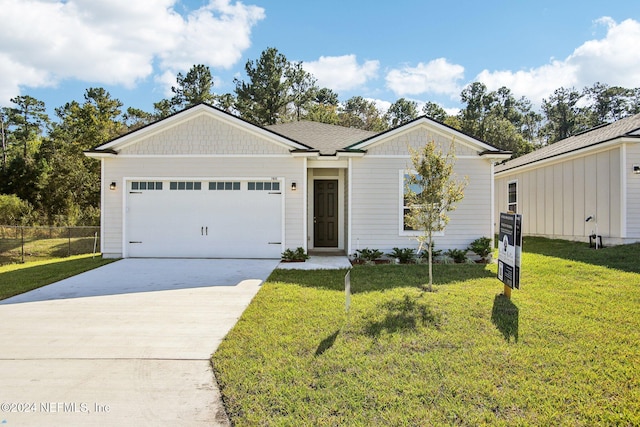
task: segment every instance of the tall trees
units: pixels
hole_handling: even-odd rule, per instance
[[[7,109],[8,121],[14,126],[13,135],[16,142],[22,145],[23,157],[26,159],[28,155],[28,148],[29,144],[35,141],[41,135],[44,127],[50,122],[45,110],[45,103],[30,96],[17,96],[9,101],[16,105]]]
[[[122,102],[113,98],[104,88],[90,88],[86,90],[83,104],[73,101],[55,110],[60,122],[53,127],[50,137],[50,142],[43,147],[48,166],[42,205],[45,216],[50,224],[63,222],[71,225],[95,223],[99,217],[98,212],[100,192],[100,163],[85,157],[83,151],[92,148],[118,136],[128,130],[122,121],[121,112]]]
[[[260,125],[270,125],[275,124],[286,115],[286,108],[290,101],[289,92],[291,85],[290,81],[286,78],[289,67],[289,63],[284,55],[280,53],[274,48],[267,48],[256,62],[249,60],[244,67],[249,81],[245,82],[234,78],[236,98],[236,108],[243,118]]]
[[[7,131],[7,124],[6,120],[5,109],[0,108],[0,139],[2,152],[1,156],[0,171],[0,175],[6,171],[7,158],[8,154]]]
[[[346,127],[352,127],[372,131],[384,131],[387,127],[386,123],[375,104],[375,102],[367,100],[361,96],[354,96],[346,101],[343,106],[339,115],[340,120],[339,124]]]
[[[448,116],[446,112],[441,106],[433,102],[429,101],[425,103],[422,109],[422,113],[428,117],[437,121],[444,123]]]
[[[474,82],[465,88],[461,94],[461,101],[467,105],[459,113],[460,128],[463,132],[485,141],[501,149],[511,151],[517,156],[524,154],[533,150],[538,135],[534,132],[535,128],[530,121],[536,117],[531,111],[531,104],[526,98],[516,99],[508,88],[502,87],[495,91],[488,92],[486,86],[479,82]]]
[[[417,102],[408,100],[404,98],[400,98],[390,106],[385,116],[385,118],[391,127],[395,127],[410,121],[418,117]]]
[[[45,110],[45,103],[30,96],[18,96],[10,100],[15,106],[3,109],[3,163],[4,167],[0,173],[0,193],[15,194],[20,198],[32,204],[36,203],[38,199],[42,165],[37,156],[42,139],[42,135],[49,122],[49,118]]]
[[[461,94],[461,102],[466,105],[459,114],[460,118],[461,130],[466,133],[482,140],[485,138],[485,130],[487,117],[488,117],[495,99],[495,94],[487,92],[487,86],[480,82],[474,82],[464,88]]]
[[[606,123],[610,123],[636,113],[640,112],[640,89],[630,89],[617,86],[611,86],[597,82],[591,87],[586,87],[583,91],[583,96],[590,101],[585,110],[586,120],[589,127],[594,127]]]
[[[585,121],[578,106],[578,102],[583,96],[573,88],[566,88],[562,87],[555,90],[548,100],[543,98],[542,109],[547,123],[542,127],[542,131],[547,143],[553,143],[566,138],[574,134],[587,128]]]
[[[214,82],[209,67],[202,64],[199,64],[192,67],[185,76],[181,73],[178,73],[176,78],[177,86],[172,87],[172,91],[175,95],[172,99],[174,105],[179,109],[200,103],[214,104],[216,98],[213,90]]]
[[[176,77],[176,86],[172,86],[171,90],[174,95],[171,99],[164,99],[154,103],[155,115],[159,118],[164,118],[171,114],[193,105],[200,103],[207,103],[213,105],[217,98],[213,90],[214,83],[209,66],[198,64],[193,66],[184,76],[180,71]]]
[[[316,86],[317,79],[311,74],[305,71],[302,67],[302,61],[289,65],[285,71],[285,77],[288,82],[290,89],[290,100],[293,105],[294,115],[295,120],[301,120],[303,112],[308,111],[318,89]]]
[[[338,124],[340,120],[338,113],[339,101],[338,94],[327,88],[322,88],[314,91],[314,96],[303,119],[330,124]]]

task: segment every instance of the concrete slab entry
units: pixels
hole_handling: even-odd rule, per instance
[[[278,261],[272,260],[145,260],[127,259],[0,302],[0,334],[2,345],[0,353],[0,403],[18,404],[33,403],[38,411],[0,411],[0,421],[8,425],[229,425],[208,359],[251,301]]]

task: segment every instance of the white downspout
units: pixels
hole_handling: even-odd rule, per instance
[[[347,225],[348,229],[347,236],[347,256],[353,253],[352,248],[352,193],[353,195],[352,186],[352,158],[348,158],[348,169],[347,173],[348,177],[348,194],[347,203],[348,207],[347,218]]]

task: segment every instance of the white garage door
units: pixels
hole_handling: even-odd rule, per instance
[[[184,180],[178,181],[139,180],[127,182],[126,229],[125,243],[128,257],[178,257],[201,258],[279,258],[282,251],[282,202],[281,183],[277,181],[220,180],[203,181]]]

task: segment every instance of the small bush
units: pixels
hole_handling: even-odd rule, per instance
[[[466,250],[454,249],[449,249],[445,254],[449,257],[453,259],[455,263],[464,263],[466,259]]]
[[[379,250],[366,248],[361,250],[360,249],[356,251],[357,253],[357,258],[359,258],[365,261],[370,261],[372,262],[381,257],[384,253]]]
[[[294,250],[286,249],[282,254],[282,260],[287,261],[305,261],[310,258],[309,255],[307,255],[302,247],[299,247]]]
[[[442,250],[436,250],[435,247],[435,242],[432,241],[431,245],[432,255],[433,259],[434,259],[442,254]],[[425,249],[421,251],[419,256],[422,258],[427,259],[428,257],[428,250]]]
[[[484,259],[492,252],[491,243],[491,239],[487,237],[482,237],[473,241],[469,246],[468,250],[472,251],[483,259]]]
[[[391,253],[388,254],[390,257],[398,259],[401,264],[406,264],[414,262],[416,257],[414,249],[410,248],[400,248],[394,247]]]

